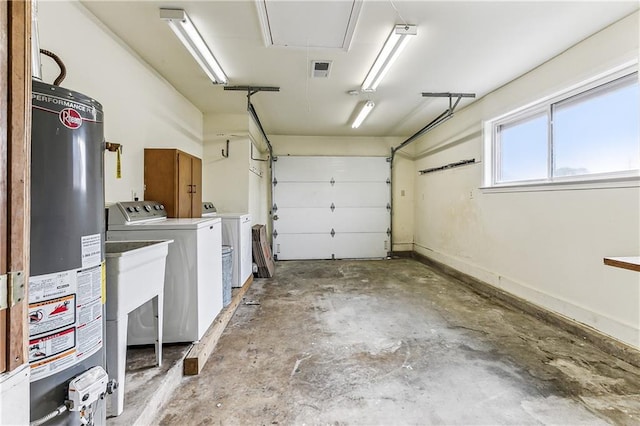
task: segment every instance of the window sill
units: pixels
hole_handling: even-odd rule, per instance
[[[585,190],[640,187],[640,176],[627,177],[603,179],[599,179],[575,181],[562,181],[539,183],[531,183],[503,184],[478,188],[483,192],[488,193],[523,192],[552,191],[562,191]]]

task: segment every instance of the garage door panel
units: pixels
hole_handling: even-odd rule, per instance
[[[330,182],[332,178],[336,181],[386,181],[389,177],[389,164],[385,157],[278,157],[275,167],[275,176],[278,182],[305,181]]]
[[[287,233],[329,233],[332,229],[336,232],[385,232],[389,227],[389,211],[385,208],[375,207],[373,208],[336,208],[332,213],[330,209],[300,208],[278,208],[276,214],[278,219],[274,221],[274,229],[278,234]]]
[[[389,219],[389,211],[384,207],[377,207],[375,208],[336,208],[334,212],[335,219],[333,228],[337,233],[352,232],[358,233],[367,232],[374,232],[385,233],[390,226]]]
[[[334,201],[336,207],[386,207],[388,202],[389,186],[386,182],[376,182],[350,183],[335,184]]]
[[[389,165],[384,157],[281,157],[274,165],[273,202],[275,206],[273,250],[280,260],[294,259],[381,258],[386,256],[390,246],[387,232],[390,226],[390,212],[387,208],[390,202]]]
[[[278,259],[283,260],[296,260],[319,259],[331,259],[333,251],[333,239],[330,234],[279,234],[273,241],[273,250]]]
[[[369,182],[357,183],[351,182],[337,183],[333,185],[321,183],[284,182],[286,183],[278,183],[274,189],[274,199],[277,204],[278,208],[289,207],[328,207],[332,205],[344,207],[385,207],[388,202],[389,186],[386,182]]]
[[[387,256],[388,248],[388,237],[386,233],[337,233],[334,238],[333,253],[337,259],[346,258],[383,258]]]
[[[327,183],[312,183],[286,182],[284,183],[278,183],[274,189],[274,200],[277,202],[278,208],[285,207],[330,207],[333,199],[333,193],[331,185]]]
[[[279,260],[337,259],[360,258],[383,258],[387,256],[388,250],[388,237],[386,233],[339,233],[332,237],[330,234],[279,234],[274,240],[274,253]]]
[[[335,224],[334,217],[330,214],[331,210],[327,207],[323,209],[313,208],[279,208],[276,213],[278,219],[274,221],[274,229],[278,234],[289,233],[330,233],[333,224]]]

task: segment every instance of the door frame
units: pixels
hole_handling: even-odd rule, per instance
[[[28,332],[27,316],[28,308],[28,292],[30,193],[31,88],[31,11],[32,5],[30,1],[9,1],[0,3],[0,89],[0,275],[6,274],[9,285],[7,301],[8,308],[0,311],[0,373],[14,370],[27,362]],[[15,292],[10,288],[15,285]]]

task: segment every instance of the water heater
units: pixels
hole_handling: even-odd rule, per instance
[[[73,398],[72,390],[93,377],[104,382],[104,375],[94,367],[104,368],[105,238],[103,157],[104,153],[103,116],[101,104],[85,95],[60,87],[33,80],[32,103],[30,275],[29,284],[29,362],[31,370],[30,420],[42,419],[66,403],[66,412],[53,416],[46,424],[78,425],[81,415],[95,424],[105,424],[104,400],[83,408],[70,402]]]

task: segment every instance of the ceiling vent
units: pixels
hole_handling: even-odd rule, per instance
[[[327,78],[329,77],[332,61],[326,61],[314,60],[313,62],[312,60],[311,75],[312,78]]]

